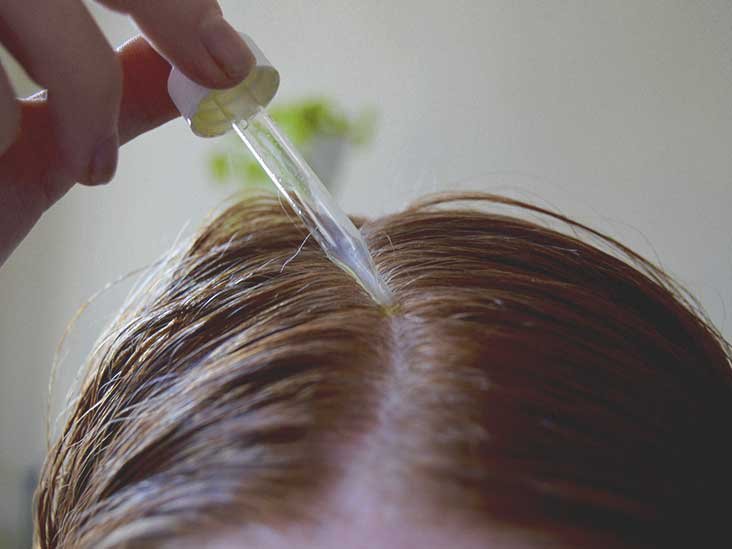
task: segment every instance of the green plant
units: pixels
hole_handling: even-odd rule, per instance
[[[322,98],[308,98],[293,102],[274,106],[268,109],[272,118],[307,159],[311,155],[313,143],[318,137],[344,139],[351,147],[359,147],[369,143],[374,133],[377,113],[372,109],[366,109],[355,116],[349,116],[331,100]],[[224,182],[234,179],[244,184],[247,189],[267,187],[270,185],[266,175],[236,137],[231,137],[226,147],[215,151],[210,160],[210,171],[216,181]]]

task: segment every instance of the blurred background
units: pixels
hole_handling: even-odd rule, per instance
[[[658,262],[696,294],[717,326],[729,337],[732,329],[727,311],[732,305],[732,60],[732,3],[727,0],[593,0],[450,0],[316,0],[222,0],[224,11],[235,26],[249,33],[280,71],[279,112],[333,188],[347,212],[376,216],[399,209],[424,193],[454,189],[477,189],[506,193],[549,206],[607,232]],[[0,547],[27,547],[30,539],[30,500],[35,474],[44,456],[49,374],[54,353],[73,315],[92,294],[161,256],[184,230],[193,230],[208,213],[245,183],[257,179],[231,140],[196,139],[179,119],[124,147],[115,181],[103,188],[75,188],[45,216],[0,271]],[[51,419],[57,416],[79,365],[135,280],[131,276],[105,291],[87,308],[67,338],[51,403]],[[114,45],[137,33],[129,20],[90,3],[90,8]],[[10,70],[19,93],[31,93],[36,89],[14,65]]]

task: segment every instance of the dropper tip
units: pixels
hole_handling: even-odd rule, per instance
[[[338,250],[330,250],[331,259],[341,266],[354,277],[375,302],[381,306],[388,307],[393,303],[393,294],[376,268],[374,261],[363,238],[356,228],[357,233],[351,245]],[[338,253],[332,255],[334,251]]]

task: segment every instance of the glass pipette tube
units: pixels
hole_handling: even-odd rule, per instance
[[[271,119],[265,109],[260,107],[255,114],[246,119],[234,119],[232,127],[281,193],[331,260],[355,278],[378,304],[389,305],[392,299],[391,292],[379,275],[365,241],[359,230],[337,205],[317,175],[301,156],[297,150]],[[219,104],[222,111],[227,114],[225,107]]]

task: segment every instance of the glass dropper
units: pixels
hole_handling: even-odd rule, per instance
[[[276,125],[263,107],[259,107],[254,115],[244,119],[233,118],[232,128],[249,150],[331,260],[357,280],[375,301],[383,305],[390,305],[392,298],[391,292],[379,275],[365,241],[359,230],[337,205],[319,178],[284,134]],[[232,118],[224,106],[214,100],[225,116]]]

